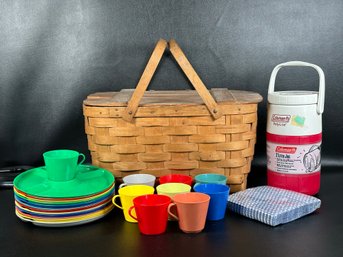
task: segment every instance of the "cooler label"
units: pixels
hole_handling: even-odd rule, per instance
[[[321,164],[321,142],[316,144],[300,145],[288,145],[273,143],[267,141],[267,164],[268,170],[281,173],[290,174],[306,174],[310,173],[319,172]]]
[[[304,127],[305,123],[305,117],[298,115],[279,114],[273,114],[271,118],[271,121],[274,126],[279,127],[286,127],[286,125],[290,124],[291,126],[302,127],[300,128]]]

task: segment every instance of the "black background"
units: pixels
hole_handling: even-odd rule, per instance
[[[87,161],[91,162],[87,147],[82,110],[82,101],[93,92],[116,91],[125,88],[135,88],[155,44],[159,38],[175,38],[208,88],[217,87],[255,91],[265,97],[258,110],[259,119],[255,159],[253,165],[265,165],[265,138],[267,95],[269,77],[273,67],[282,62],[297,60],[314,63],[322,67],[326,75],[326,99],[323,120],[323,142],[322,165],[339,165],[342,161],[341,106],[343,73],[342,67],[343,57],[343,2],[339,0],[289,0],[207,1],[203,0],[95,1],[0,1],[0,166],[23,165],[39,166],[43,164],[42,152],[63,147],[87,153]],[[170,55],[166,53],[149,88],[150,89],[188,89],[192,88]],[[308,68],[287,68],[280,71],[276,84],[276,89],[285,90],[297,89],[318,90],[318,77],[315,71]]]
[[[136,225],[123,222],[121,210],[115,209],[102,220],[88,225],[57,229],[53,228],[42,228],[20,221],[14,214],[13,190],[0,189],[0,256],[7,256],[233,256],[342,256],[343,224],[341,220],[343,210],[340,166],[342,162],[342,110],[341,106],[343,77],[343,0],[229,0],[184,0],[68,1],[0,0],[0,167],[14,165],[28,165],[37,166],[43,164],[42,153],[50,149],[69,148],[86,153],[90,163],[82,111],[82,102],[89,94],[135,87],[157,40],[175,38],[208,88],[217,87],[254,91],[260,93],[265,99],[259,105],[258,116],[259,120],[254,165],[248,180],[251,187],[265,183],[265,135],[267,104],[267,88],[271,71],[279,63],[294,60],[304,61],[317,64],[324,70],[326,77],[326,99],[323,119],[322,180],[319,198],[323,201],[320,210],[305,218],[274,228],[229,212],[223,221],[206,224],[205,230],[197,235],[186,235],[179,230],[176,223],[168,224],[167,234],[155,237],[141,236]],[[280,70],[275,89],[286,90],[298,89],[307,90],[318,90],[318,77],[314,69],[293,67]],[[169,54],[165,54],[149,89],[188,89],[192,88]]]

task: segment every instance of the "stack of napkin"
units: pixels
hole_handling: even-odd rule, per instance
[[[292,191],[269,186],[260,186],[235,193],[230,196],[228,202],[228,208],[232,211],[240,214],[249,218],[254,219],[269,225],[274,226],[290,222],[313,212],[320,207],[321,202],[318,198],[300,193]]]

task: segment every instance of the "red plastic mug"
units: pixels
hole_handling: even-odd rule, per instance
[[[168,210],[167,212],[168,207],[171,202],[171,198],[164,195],[159,195],[153,194],[151,195],[147,195],[139,196],[133,199],[134,205],[130,207],[128,212],[130,216],[134,219],[138,221],[138,225],[139,229],[142,234],[151,235],[163,234],[166,230],[168,219]],[[137,217],[133,217],[132,211],[135,209]]]
[[[170,175],[165,175],[160,177],[159,180],[160,184],[171,183],[183,183],[192,186],[192,184],[193,180],[191,176],[186,175],[182,174],[168,174]]]

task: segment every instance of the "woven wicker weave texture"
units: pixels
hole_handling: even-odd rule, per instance
[[[221,118],[214,120],[204,105],[161,105],[145,107],[139,107],[133,122],[128,122],[122,119],[121,115],[125,107],[105,106],[89,106],[89,102],[95,104],[102,98],[95,95],[94,101],[90,95],[90,100],[84,103],[85,127],[93,164],[111,170],[117,179],[129,174],[140,173],[147,173],[159,176],[174,173],[196,175],[202,173],[216,173],[226,175],[232,193],[246,188],[247,177],[253,157],[256,138],[257,114],[257,103],[235,104],[219,104],[224,114]],[[179,94],[190,94],[185,91],[180,91]],[[112,100],[116,93],[107,98]]]

